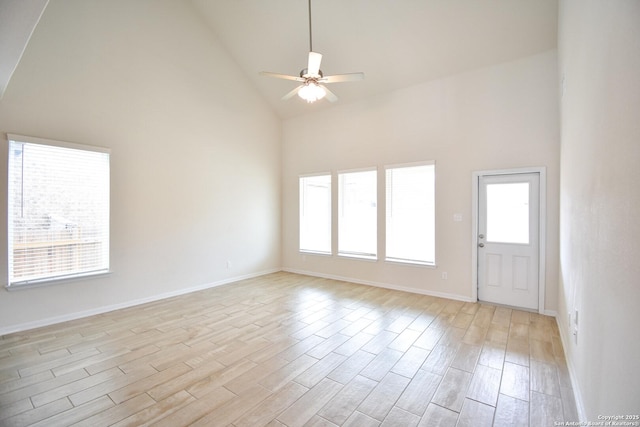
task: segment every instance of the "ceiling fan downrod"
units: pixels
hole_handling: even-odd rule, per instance
[[[312,26],[311,7],[311,0],[308,0],[308,7],[309,27],[309,44],[310,46],[309,51],[311,52],[313,51],[312,44]]]

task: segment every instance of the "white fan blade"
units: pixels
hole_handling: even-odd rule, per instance
[[[261,71],[260,74],[265,76],[283,79],[290,80],[292,80],[300,82],[304,82],[306,80],[303,78],[298,76],[294,76],[277,73]]]
[[[352,73],[333,75],[323,77],[317,80],[322,83],[335,83],[353,81],[364,80],[364,73],[359,72],[357,73]]]
[[[338,99],[338,97],[325,86],[323,85],[318,85],[321,87],[325,90],[326,93],[324,98],[328,100],[330,102],[336,102]]]
[[[281,100],[287,100],[291,98],[298,93],[298,91],[305,85],[300,85],[282,97]]]
[[[307,72],[310,76],[318,76],[319,74],[320,66],[322,58],[322,54],[315,52],[309,52]]]

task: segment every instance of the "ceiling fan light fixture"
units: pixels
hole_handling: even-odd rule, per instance
[[[303,99],[308,103],[312,103],[325,97],[326,93],[325,89],[315,82],[308,82],[301,87],[298,91],[298,96]]]
[[[320,68],[322,58],[322,54],[313,51],[312,37],[311,4],[311,0],[308,0],[309,22],[309,52],[307,68],[301,70],[299,76],[268,72],[261,72],[260,74],[281,79],[291,80],[302,83],[281,98],[283,101],[288,100],[297,94],[308,103],[312,103],[324,98],[330,102],[336,102],[339,98],[323,84],[361,80],[364,79],[364,73],[360,72],[358,73],[340,74],[324,76]]]

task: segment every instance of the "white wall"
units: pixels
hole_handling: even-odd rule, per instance
[[[640,224],[637,219],[640,208],[640,50],[640,3],[636,0],[619,0],[608,2],[596,0],[562,0],[560,5],[559,40],[560,75],[564,77],[565,91],[561,101],[561,272],[559,288],[559,321],[567,359],[574,378],[574,391],[583,420],[598,421],[598,415],[637,415],[640,408],[640,263]],[[579,311],[577,340],[571,335],[576,318],[568,319],[575,309]]]
[[[14,292],[0,291],[0,333],[103,309],[280,268],[280,162],[281,124],[188,3],[180,0],[62,0],[51,0],[0,103],[1,158],[0,163],[0,222],[6,222],[6,133],[14,133],[111,148],[112,155],[111,232],[111,265],[113,273],[107,277]],[[6,277],[6,228],[0,226],[0,277]]]
[[[473,171],[545,165],[548,172],[546,310],[557,309],[559,140],[557,92],[557,59],[555,50],[538,55],[422,84],[357,103],[338,106],[328,111],[286,120],[283,125],[283,262],[286,269],[396,287],[414,291],[469,299],[472,294],[471,178]],[[436,160],[436,268],[419,267],[314,255],[303,255],[298,252],[298,175],[305,174],[419,161]],[[463,222],[453,222],[454,213],[462,214]],[[448,272],[448,280],[441,280],[442,271]],[[339,95],[340,88],[337,84],[334,91]]]

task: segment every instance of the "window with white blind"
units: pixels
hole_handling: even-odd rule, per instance
[[[390,167],[386,167],[386,260],[391,261],[431,265],[435,265],[435,167],[433,163],[426,164]]]
[[[8,189],[8,227],[9,287],[103,273],[109,272],[109,220],[110,176],[109,153],[107,149],[83,146],[9,134]]]
[[[338,255],[368,258],[375,258],[377,254],[377,170],[369,170],[365,171],[338,173]]]
[[[299,205],[300,237],[300,251],[323,253],[331,254],[331,175],[319,175],[299,177],[300,207]]]

